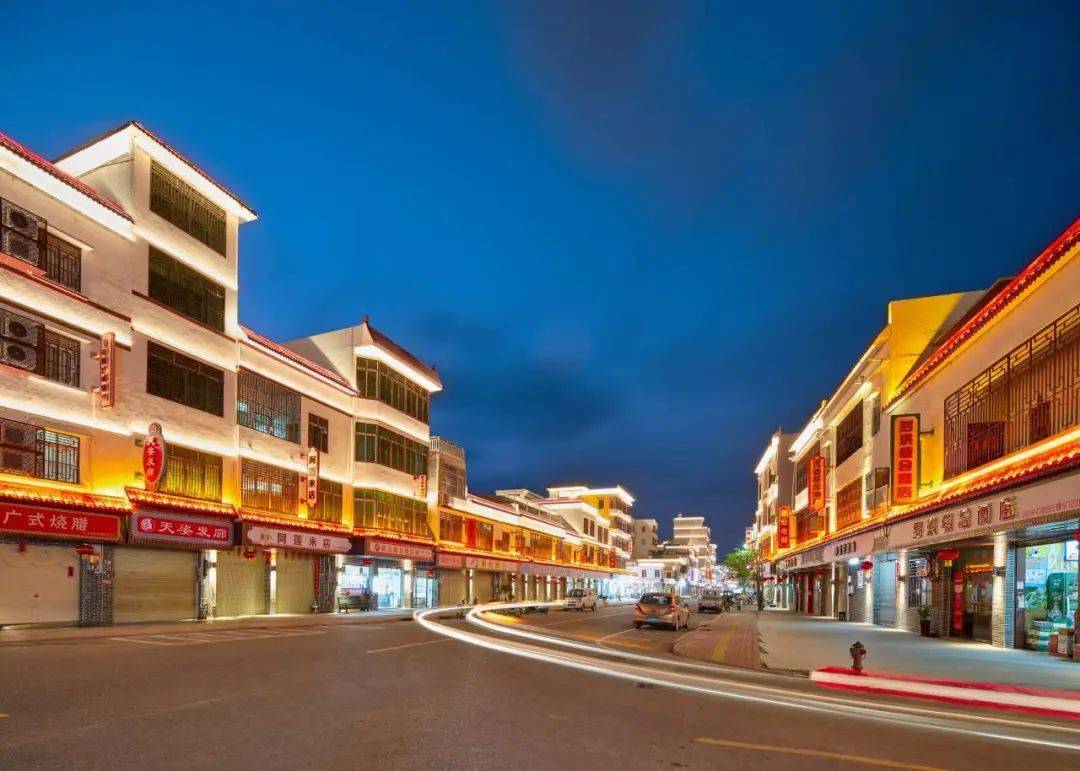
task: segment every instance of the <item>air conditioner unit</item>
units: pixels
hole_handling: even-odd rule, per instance
[[[0,203],[0,221],[5,226],[21,234],[31,240],[37,242],[41,234],[46,228],[45,220],[30,212],[3,199]]]
[[[40,249],[37,242],[23,235],[12,230],[4,230],[2,240],[0,240],[0,250],[9,255],[34,266],[40,266]]]
[[[12,341],[4,340],[0,352],[0,359],[3,363],[29,371],[36,371],[38,354],[35,347]]]
[[[0,421],[0,441],[5,445],[31,450],[35,450],[37,445],[37,427],[11,421]]]
[[[36,455],[32,452],[14,449],[3,449],[0,453],[0,464],[5,472],[34,476],[36,469]]]
[[[0,335],[9,340],[31,346],[37,346],[38,340],[40,325],[24,317],[10,313],[4,313],[0,318]]]

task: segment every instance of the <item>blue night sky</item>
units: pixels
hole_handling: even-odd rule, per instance
[[[472,490],[573,482],[622,483],[638,496],[637,514],[668,520],[676,512],[705,513],[723,550],[738,541],[754,507],[752,468],[775,427],[797,431],[882,326],[887,299],[979,288],[1015,271],[1080,214],[1080,44],[1075,3],[1015,4],[909,3],[819,4],[755,13],[741,3],[357,3],[319,10],[312,4],[43,3],[28,17],[48,33],[5,36],[7,71],[0,129],[50,157],[130,118],[138,118],[243,196],[262,216],[241,232],[241,320],[280,340],[357,323],[363,316],[440,370],[447,386],[433,406],[433,431],[467,446]]]

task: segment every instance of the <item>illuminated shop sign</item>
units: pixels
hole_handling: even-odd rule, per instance
[[[897,504],[905,504],[917,500],[919,493],[920,463],[919,438],[920,432],[920,419],[918,415],[892,415],[891,426],[892,456],[892,503]]]
[[[826,458],[819,454],[811,457],[808,463],[808,508],[815,513],[820,513],[825,509],[826,503]]]

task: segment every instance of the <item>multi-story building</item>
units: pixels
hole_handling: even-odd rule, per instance
[[[1001,281],[986,291],[890,303],[888,325],[791,445],[795,476],[791,546],[771,553],[784,579],[786,603],[801,610],[917,630],[925,614],[928,633],[986,641],[1002,647],[1044,647],[1052,634],[1075,627],[1077,603],[1077,538],[1080,510],[1080,401],[1080,307],[1077,302],[1080,279],[1080,220],[1010,279]]]
[[[710,528],[704,524],[704,517],[698,516],[676,515],[673,519],[673,538],[660,544],[652,549],[648,559],[653,560],[672,561],[670,565],[665,563],[664,568],[666,572],[681,570],[679,590],[686,593],[698,590],[717,581],[718,577],[715,573],[717,561],[716,545],[711,542]],[[640,572],[646,560],[636,560],[634,567]]]
[[[775,604],[776,587],[768,558],[783,543],[790,544],[790,534],[788,530],[790,523],[794,467],[790,457],[790,446],[796,435],[777,431],[772,435],[754,471],[757,479],[757,503],[753,522],[744,545],[762,557],[765,602]],[[782,528],[777,527],[782,522]]]
[[[654,519],[642,518],[633,518],[632,523],[633,539],[631,556],[633,560],[648,558],[651,554],[653,549],[659,545],[658,521]]]
[[[337,610],[338,606],[406,607],[496,596],[502,583],[517,583],[517,596],[556,597],[570,580],[620,575],[620,554],[630,550],[621,526],[631,499],[621,489],[592,491],[578,503],[593,524],[588,535],[568,527],[559,513],[471,497],[466,486],[464,450],[429,433],[430,397],[441,389],[439,374],[368,322],[279,344],[239,323],[239,227],[257,217],[250,206],[145,127],[132,121],[51,162],[0,134],[0,624],[37,623],[91,624]]]

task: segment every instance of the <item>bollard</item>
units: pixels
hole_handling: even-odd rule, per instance
[[[852,668],[855,672],[862,672],[862,662],[867,654],[867,650],[861,642],[857,641],[848,649],[853,661]]]

